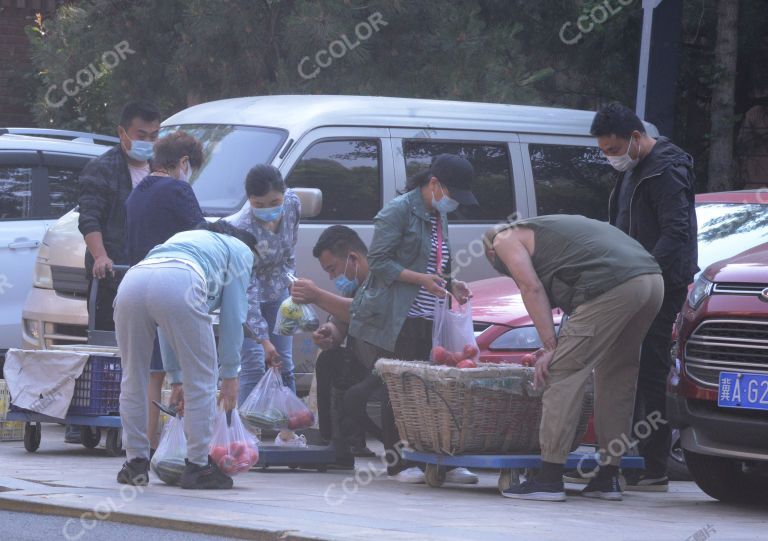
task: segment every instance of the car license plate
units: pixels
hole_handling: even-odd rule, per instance
[[[757,374],[726,372],[720,372],[718,395],[718,406],[723,407],[764,410],[768,410],[768,374]]]

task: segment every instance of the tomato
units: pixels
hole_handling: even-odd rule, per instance
[[[521,360],[521,363],[523,366],[530,367],[534,366],[536,362],[536,358],[533,354],[529,353],[523,356]]]
[[[462,352],[465,359],[472,359],[476,358],[479,352],[478,348],[472,345],[467,344],[469,345],[465,345]]]
[[[245,453],[247,449],[247,444],[240,442],[233,442],[230,446],[230,454],[235,457],[239,458]]]
[[[232,455],[226,453],[217,463],[218,467],[225,473],[230,474],[232,473],[237,461]]]
[[[223,457],[228,454],[227,448],[223,446],[214,446],[210,453],[211,458],[214,463],[218,464]]]
[[[470,368],[477,368],[477,364],[473,361],[470,359],[467,359],[463,360],[457,364],[457,368],[463,369]]]
[[[447,364],[448,357],[449,353],[446,349],[440,346],[435,346],[432,351],[432,359],[434,363],[439,365],[443,365]]]

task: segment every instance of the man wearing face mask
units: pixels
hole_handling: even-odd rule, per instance
[[[317,386],[318,419],[321,437],[326,441],[334,441],[334,435],[332,407],[334,390],[338,391],[336,409],[350,433],[342,442],[336,437],[335,443],[345,448],[340,450],[338,466],[354,467],[354,456],[369,457],[374,455],[365,445],[365,431],[380,437],[380,428],[367,416],[366,406],[376,389],[372,391],[360,383],[370,376],[372,367],[361,362],[356,352],[355,340],[347,335],[352,298],[362,282],[366,280],[369,272],[366,246],[355,231],[346,226],[335,225],[326,229],[320,236],[313,250],[313,254],[334,284],[340,295],[321,289],[312,280],[301,278],[294,283],[291,290],[293,299],[297,302],[306,304],[313,303],[330,314],[332,318],[313,333],[313,341],[322,351],[316,361],[315,369]],[[340,409],[346,402],[350,402],[352,413],[347,420]]]
[[[695,177],[692,157],[663,137],[655,139],[648,135],[642,122],[632,110],[618,103],[606,105],[596,114],[591,127],[591,134],[596,137],[599,146],[612,166],[620,172],[609,202],[609,222],[638,241],[656,260],[663,272],[665,292],[662,306],[643,343],[636,406],[636,421],[656,411],[666,420],[666,380],[669,369],[669,352],[673,325],[687,295],[688,287],[697,271],[697,223],[695,211]],[[639,445],[646,464],[646,471],[628,477],[627,490],[652,491],[668,491],[667,462],[671,441],[671,432],[668,424],[663,424]]]
[[[84,237],[87,247],[85,262],[87,276],[101,279],[113,277],[112,264],[128,264],[128,257],[126,251],[126,218],[125,203],[130,193],[150,172],[149,161],[153,156],[153,145],[159,134],[161,116],[156,106],[145,102],[130,102],[123,108],[117,130],[121,143],[87,164],[80,176],[79,217],[79,229]],[[114,330],[113,313],[112,307],[117,285],[108,279],[101,282],[96,301],[96,328],[102,330]]]

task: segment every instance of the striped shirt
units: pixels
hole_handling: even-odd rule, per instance
[[[418,294],[408,314],[408,318],[423,318],[432,320],[435,306],[436,296],[428,292],[424,287],[420,287]],[[437,227],[439,216],[434,213],[431,217],[431,245],[430,254],[426,271],[427,274],[436,274],[437,258]],[[441,274],[447,273],[450,256],[449,246],[446,240],[445,232],[443,232],[442,239],[442,265]]]

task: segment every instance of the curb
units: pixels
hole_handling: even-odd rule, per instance
[[[275,531],[254,529],[209,523],[205,523],[158,517],[137,515],[116,511],[111,513],[104,521],[169,530],[203,534],[238,539],[245,539],[259,541],[326,541],[326,538],[298,535],[289,530]],[[0,497],[0,509],[8,511],[66,517],[79,518],[87,511],[79,508],[53,504],[4,498]]]

